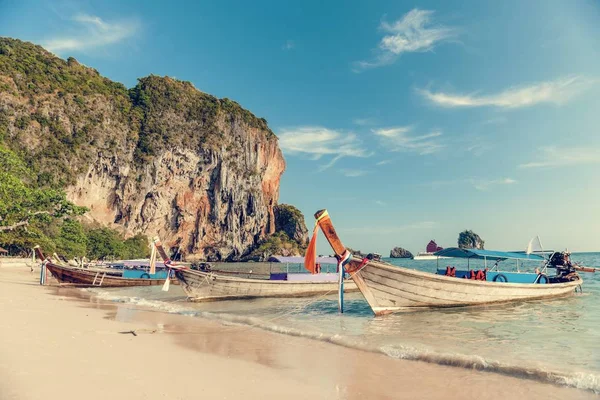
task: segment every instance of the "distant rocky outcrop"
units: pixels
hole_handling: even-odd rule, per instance
[[[307,243],[307,233],[300,212],[291,206],[278,206],[279,186],[285,163],[276,137],[263,118],[259,118],[232,100],[218,98],[197,89],[190,83],[166,77],[150,76],[143,78],[131,89],[101,76],[96,70],[83,66],[74,59],[62,60],[38,46],[14,39],[0,38],[0,145],[18,154],[26,165],[31,165],[36,181],[30,184],[42,188],[56,188],[66,191],[68,200],[89,210],[83,218],[117,230],[126,237],[159,235],[172,252],[183,254],[189,260],[239,260],[253,252],[271,238],[297,253]]]
[[[284,204],[280,204],[274,207],[275,229],[276,231],[285,232],[290,239],[296,242],[305,248],[308,244],[308,232],[305,224],[305,220],[303,215],[297,208],[292,205]]]
[[[390,258],[413,258],[413,254],[409,251],[401,247],[394,247],[390,252]]]
[[[471,230],[465,230],[459,234],[458,241],[458,247],[468,249],[484,249],[484,245],[485,243],[483,239],[479,235],[475,233]]]
[[[303,214],[294,206],[285,204],[281,204],[274,207],[275,223],[275,233],[259,243],[259,246],[248,255],[241,258],[245,261],[266,261],[269,257],[274,255],[287,256],[304,256],[308,243],[308,234]]]

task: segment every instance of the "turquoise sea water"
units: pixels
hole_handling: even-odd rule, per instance
[[[582,293],[569,298],[480,308],[454,309],[388,315],[383,317],[374,317],[360,293],[346,295],[345,314],[339,315],[336,294],[310,299],[263,299],[206,303],[188,303],[180,287],[173,286],[167,294],[158,287],[119,289],[90,289],[102,298],[200,318],[209,318],[237,324],[254,325],[258,328],[319,340],[323,340],[350,347],[382,353],[395,358],[416,359],[435,363],[488,370],[517,376],[562,384],[600,392],[600,273],[580,273],[584,280]],[[396,265],[432,272],[436,270],[436,261],[397,260],[387,260]],[[571,260],[587,266],[600,266],[600,253],[574,253]],[[447,264],[462,266],[455,260],[440,260]]]

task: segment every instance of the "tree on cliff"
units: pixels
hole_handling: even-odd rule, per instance
[[[302,212],[292,205],[284,204],[280,204],[274,207],[275,225],[275,230],[285,232],[289,238],[297,242],[301,250],[306,250],[308,242],[308,232],[305,224],[305,220]]]
[[[484,241],[479,235],[475,233],[471,230],[465,230],[459,234],[458,241],[458,247],[468,249],[472,248],[477,249],[484,249]]]
[[[276,232],[260,243],[258,247],[248,255],[245,259],[260,261],[266,261],[269,257],[274,255],[287,256],[304,256],[308,243],[308,235],[304,217],[300,210],[291,205],[281,204],[274,207],[275,225]]]
[[[26,183],[33,175],[21,160],[11,151],[0,145],[0,232],[11,231],[21,227],[26,227],[35,221],[46,222],[51,222],[53,218],[60,218],[72,215],[79,215],[85,212],[85,208],[76,206],[67,200],[65,193],[61,190],[37,187]]]

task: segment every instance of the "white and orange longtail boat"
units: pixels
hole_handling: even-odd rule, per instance
[[[267,297],[306,297],[329,294],[335,294],[338,290],[338,285],[335,274],[313,273],[295,274],[297,279],[304,278],[300,280],[290,280],[290,276],[284,273],[286,280],[269,278],[271,279],[244,278],[228,275],[222,273],[198,270],[176,265],[170,260],[159,239],[155,238],[154,243],[159,254],[167,267],[173,269],[180,284],[190,301],[200,302],[224,300],[234,300]],[[359,291],[351,281],[347,283],[346,292]]]
[[[427,310],[452,307],[477,306],[551,298],[572,295],[583,282],[572,265],[552,265],[551,260],[537,254],[515,253],[451,248],[436,252],[437,256],[489,260],[500,261],[507,259],[524,259],[543,262],[541,272],[512,274],[494,270],[468,271],[458,271],[449,268],[432,273],[401,267],[377,260],[363,259],[352,255],[341,242],[335,230],[327,210],[320,210],[315,215],[317,223],[340,261],[363,295],[375,315],[382,315],[397,312]],[[550,277],[545,274],[547,268],[556,268],[557,275]]]

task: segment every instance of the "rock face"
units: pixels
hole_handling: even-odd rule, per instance
[[[237,260],[248,254],[279,229],[299,243],[306,243],[307,236],[302,214],[282,206],[277,207],[280,179],[286,165],[276,139],[265,120],[256,117],[231,100],[220,99],[195,89],[192,84],[165,77],[152,76],[140,79],[137,87],[128,90],[122,85],[101,77],[95,70],[82,66],[73,59],[61,60],[37,46],[16,40],[0,38],[0,144],[20,151],[26,161],[35,166],[39,186],[64,187],[70,201],[89,208],[86,218],[117,229],[129,237],[139,233],[160,237],[172,250],[177,249],[190,259]],[[287,214],[299,214],[292,221]]]
[[[478,235],[471,230],[465,230],[459,234],[458,241],[458,247],[468,249],[484,249],[484,240]]]
[[[413,258],[413,254],[409,251],[400,247],[394,247],[390,252],[390,258]]]

